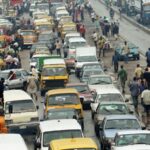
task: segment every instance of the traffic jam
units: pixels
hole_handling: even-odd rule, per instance
[[[91,0],[10,0],[4,1],[2,0],[0,4],[1,15],[0,20],[0,150],[99,150],[150,150],[150,46],[144,56],[140,52],[140,48],[129,40],[122,37],[120,31],[120,25],[125,21],[121,14],[116,14],[112,2],[105,5],[106,1],[102,0],[95,1]],[[107,11],[108,16],[101,16],[97,14],[93,6],[96,2]],[[103,3],[98,1],[104,1]]]

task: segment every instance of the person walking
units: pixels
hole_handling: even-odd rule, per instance
[[[125,70],[123,65],[122,64],[118,73],[118,79],[120,79],[120,81],[122,89],[122,92],[124,95],[125,91],[125,86],[127,79],[127,71]]]
[[[145,122],[147,126],[149,125],[150,111],[150,88],[149,88],[147,89],[146,89],[142,92],[141,97],[141,102],[145,110],[146,114],[146,117],[145,120],[146,118]]]
[[[146,68],[144,73],[143,74],[143,78],[146,82],[147,87],[150,88],[150,73],[148,69],[149,68]]]
[[[3,95],[5,87],[4,85],[5,79],[3,78],[1,78],[0,83],[0,103],[3,107],[4,103],[4,95]]]
[[[132,82],[129,84],[129,88],[131,93],[133,103],[135,110],[135,111],[138,115],[138,97],[140,93],[140,90],[138,82],[136,77],[134,77]]]
[[[82,24],[79,29],[79,31],[82,37],[85,38],[85,34],[86,30],[84,25]]]
[[[32,77],[31,75],[27,80],[27,92],[32,96],[30,97],[35,98],[36,102],[38,100],[37,93],[38,88],[37,85],[36,79],[32,73]]]
[[[149,48],[145,55],[146,56],[147,66],[150,66],[150,48]]]
[[[119,60],[119,55],[118,57],[116,50],[114,54],[112,57],[112,64],[114,67],[114,72],[117,73],[118,72]]]
[[[98,35],[97,32],[94,31],[92,35],[92,37],[94,41],[95,47],[97,48]]]
[[[143,71],[140,65],[141,64],[137,64],[137,67],[135,69],[134,74],[137,79],[140,79],[142,77],[143,73]]]
[[[101,57],[101,53],[103,49],[103,51],[103,58],[104,56],[104,49],[102,48],[104,48],[105,39],[101,36],[100,37],[98,41],[99,54],[99,58]]]
[[[123,49],[122,47],[123,52],[121,53],[124,55],[124,59],[125,63],[128,63],[128,55],[130,51],[126,40],[124,43]]]
[[[56,45],[57,56],[58,55],[62,56],[61,55],[61,44],[59,40],[57,40],[55,45]]]

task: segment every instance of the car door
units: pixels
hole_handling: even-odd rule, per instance
[[[12,80],[9,80],[9,88],[22,88],[23,85],[21,73],[20,71],[17,71],[15,72],[16,78]]]

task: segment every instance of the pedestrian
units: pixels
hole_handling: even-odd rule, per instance
[[[119,18],[121,21],[122,17],[122,11],[120,7],[119,9],[119,16],[120,16]]]
[[[96,15],[94,11],[92,11],[91,16],[92,21],[94,24],[96,17]]]
[[[3,107],[4,103],[4,99],[3,95],[5,87],[4,85],[5,79],[3,78],[1,78],[0,83],[0,103]]]
[[[142,78],[141,80],[140,78],[139,83],[140,94],[142,94],[142,93],[147,87],[144,80]]]
[[[114,17],[115,12],[114,12],[113,8],[110,8],[109,14],[111,19],[115,18]]]
[[[146,57],[147,65],[150,66],[150,48],[149,48],[145,55]]]
[[[82,37],[85,38],[85,34],[86,30],[84,25],[82,24],[79,29],[79,31]]]
[[[119,57],[116,51],[115,51],[114,55],[112,57],[112,64],[114,67],[114,72],[117,73],[118,71],[119,61]]]
[[[100,38],[99,37],[97,44],[98,42],[97,46],[98,44],[99,51],[99,55],[98,55],[100,59],[101,55],[102,50],[103,52],[103,58],[104,56],[104,48],[103,50],[105,41],[105,40],[101,35]]]
[[[142,92],[141,97],[141,102],[145,110],[146,114],[146,118],[145,122],[147,126],[149,125],[150,111],[150,88],[149,88],[147,89],[146,89]]]
[[[97,32],[99,32],[99,25],[100,25],[99,21],[99,17],[97,16],[96,15],[95,23],[95,27]]]
[[[59,40],[57,40],[55,45],[56,45],[57,56],[58,55],[62,56],[61,55],[61,44]]]
[[[122,92],[124,95],[125,91],[125,86],[127,79],[127,71],[125,70],[123,65],[122,64],[118,73],[118,79],[120,79],[120,81],[122,89]]]
[[[134,74],[137,79],[138,79],[142,78],[143,72],[142,68],[141,68],[140,64],[137,64],[137,67],[135,69]]]
[[[110,42],[107,40],[109,39],[105,40],[104,44],[103,45],[103,57],[105,57],[105,52],[110,50]]]
[[[124,45],[122,49],[123,50],[122,53],[124,55],[124,59],[125,63],[128,63],[128,55],[130,51],[129,46],[128,48],[127,40],[126,42],[125,40]]]
[[[150,88],[150,73],[148,69],[149,68],[146,68],[144,73],[143,74],[143,78],[146,82],[147,87]]]
[[[138,82],[136,77],[134,77],[132,82],[129,84],[129,88],[131,93],[133,103],[135,110],[135,111],[138,115],[138,97],[140,93],[140,90]]]
[[[97,32],[94,31],[92,35],[92,37],[94,41],[95,47],[97,48],[98,35]]]
[[[37,85],[36,79],[33,75],[31,76],[27,79],[27,91],[31,96],[34,100],[35,97],[36,102],[38,100],[37,93],[38,88]]]

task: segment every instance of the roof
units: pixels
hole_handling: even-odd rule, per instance
[[[69,149],[74,149],[87,148],[91,148],[98,149],[96,144],[93,139],[89,138],[76,138],[70,139],[72,138],[68,139],[70,138],[66,139],[53,140],[50,144],[52,144],[54,146],[55,144],[55,148],[58,150]]]
[[[84,86],[88,84],[80,82],[78,83],[70,83],[66,84],[66,88],[68,86]]]
[[[103,104],[119,104],[126,105],[126,103],[125,102],[117,101],[102,101],[101,100],[100,105]]]
[[[54,65],[55,64],[65,64],[65,63],[64,59],[58,58],[53,58],[49,59],[45,59],[43,64],[46,65],[50,65],[50,64]]]
[[[111,120],[120,119],[136,119],[138,118],[134,115],[127,114],[125,115],[109,115],[105,117],[107,120]]]
[[[69,15],[68,11],[66,10],[60,10],[56,11],[56,13],[57,15],[62,14],[68,14]]]
[[[148,130],[127,130],[123,131],[120,131],[116,134],[121,135],[134,134],[150,134],[150,131]]]
[[[68,33],[64,36],[67,37],[80,37],[80,33],[76,32],[72,32],[74,33]]]
[[[45,94],[50,95],[60,94],[64,94],[67,93],[65,94],[69,93],[67,94],[72,93],[78,93],[76,89],[72,88],[64,88],[62,89],[58,89],[50,90]]]
[[[33,58],[40,57],[47,56],[47,57],[51,55],[47,54],[35,54],[31,57]]]
[[[29,94],[22,90],[16,90],[12,89],[14,90],[8,90],[4,91],[4,100],[5,102],[10,101],[15,101],[19,100],[18,101],[23,100],[27,99],[25,100],[29,100],[33,99],[29,96],[31,95],[27,95]]]
[[[93,75],[89,76],[92,78],[93,77],[110,77],[111,79],[111,76],[107,74],[100,74],[98,75]]]
[[[58,120],[47,120],[42,122],[41,121],[39,126],[41,131],[42,132],[54,131],[67,130],[81,130],[81,127],[77,121],[78,120],[72,119],[62,119]]]
[[[101,94],[112,94],[110,93],[115,94],[121,94],[119,90],[113,85],[100,85],[100,88],[96,88],[96,91],[98,95]]]
[[[20,136],[22,135],[16,134],[0,134],[0,149],[5,150],[28,150],[26,145],[22,137]]]
[[[70,43],[75,42],[86,42],[86,40],[82,37],[72,37],[74,38],[70,38],[69,41]]]

